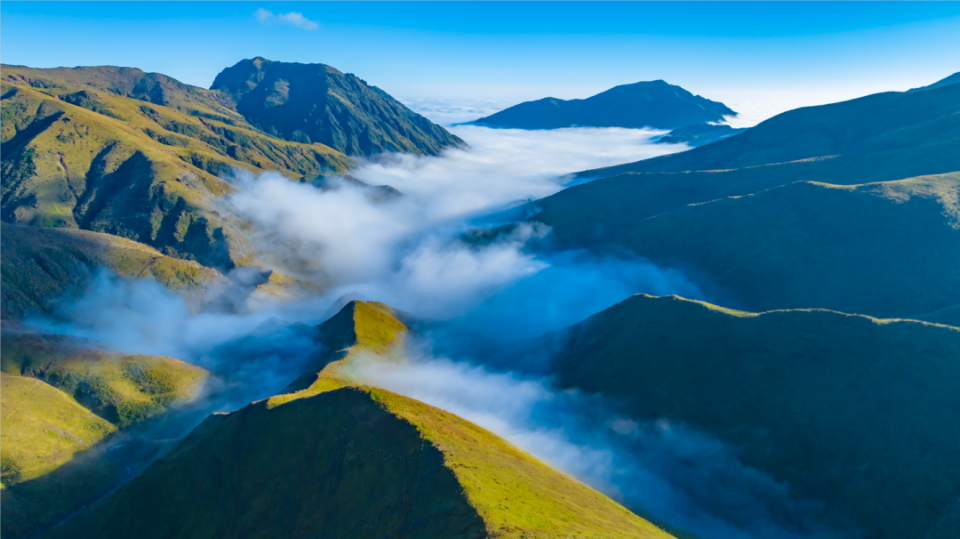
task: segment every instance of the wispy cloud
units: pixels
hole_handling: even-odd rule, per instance
[[[278,24],[283,24],[310,31],[319,29],[319,24],[305,17],[302,13],[294,12],[276,14],[264,8],[260,8],[253,14],[260,23],[265,25]]]

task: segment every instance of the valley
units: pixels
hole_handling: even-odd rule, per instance
[[[232,55],[202,86],[136,67],[0,67],[2,122],[0,409],[0,532],[11,539],[168,537],[837,539],[954,538],[960,522],[960,477],[951,464],[960,447],[960,154],[960,79],[956,74],[911,88],[796,108],[742,128],[734,109],[676,85],[645,76],[582,99],[530,99],[464,124],[440,123],[435,101],[395,98],[371,75],[317,63]],[[297,12],[276,14],[261,8],[250,20],[283,32],[328,31]],[[353,69],[348,54],[330,49],[330,62]],[[555,94],[531,86],[525,95],[573,95],[573,83]],[[458,118],[478,110],[465,100]]]

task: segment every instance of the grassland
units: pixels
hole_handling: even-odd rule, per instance
[[[671,536],[600,494],[527,455],[495,435],[446,412],[387,391],[357,384],[346,375],[348,365],[362,355],[388,361],[396,357],[408,331],[396,312],[383,304],[353,301],[316,329],[316,337],[328,347],[303,389],[252,404],[233,413],[212,415],[168,455],[101,503],[54,532],[51,537],[160,537],[205,535],[238,537],[281,536],[472,538],[666,538]]]
[[[0,368],[2,372],[0,454],[3,463],[2,532],[4,536],[17,537],[27,535],[47,523],[73,511],[115,486],[127,473],[126,467],[109,453],[106,446],[114,432],[141,424],[176,406],[193,401],[207,375],[205,370],[171,358],[115,353],[101,343],[69,337],[5,330],[0,343]]]
[[[104,74],[67,70],[38,70],[4,66],[2,110],[3,186],[0,216],[4,221],[40,226],[74,228],[104,232],[145,243],[172,255],[194,259],[210,267],[229,268],[250,254],[243,230],[248,226],[218,209],[216,201],[234,188],[222,178],[235,169],[255,172],[274,170],[296,180],[349,169],[354,161],[326,146],[285,141],[257,131],[235,113],[231,115],[199,98],[209,95],[196,89],[179,97],[164,98],[132,92],[126,87],[95,82]]]
[[[733,445],[743,461],[790,485],[793,495],[823,502],[822,518],[828,522],[853,521],[866,538],[949,537],[949,523],[960,517],[955,504],[960,474],[951,464],[960,448],[960,433],[954,427],[960,414],[960,395],[955,391],[960,379],[960,329],[911,321],[884,320],[820,310],[775,311],[758,314],[731,310],[675,297],[633,297],[567,330],[556,362],[560,384],[620,399],[625,411],[637,419],[666,419],[699,428]]]
[[[602,211],[599,206],[561,225],[555,212],[545,217],[561,239],[599,251],[625,249],[663,265],[682,269],[706,282],[708,294],[758,311],[788,308],[822,308],[881,317],[904,317],[938,310],[960,303],[960,228],[960,172],[888,182],[843,186],[809,182],[799,182],[749,195],[724,198],[706,203],[688,205],[645,218],[642,207],[635,216],[624,210],[607,212],[607,217],[591,223],[590,216]]]
[[[33,227],[3,223],[0,238],[2,245],[2,316],[7,320],[21,318],[26,312],[47,312],[51,301],[65,294],[77,293],[87,286],[99,268],[106,268],[121,276],[135,278],[153,277],[168,289],[183,296],[191,306],[197,307],[217,289],[227,285],[227,279],[214,269],[206,268],[195,262],[166,256],[151,247],[117,236],[73,229]]]
[[[205,369],[168,357],[123,354],[110,351],[101,343],[54,335],[43,335],[32,333],[4,332],[2,343],[2,370],[5,374],[38,378],[61,390],[98,415],[121,428],[125,428],[142,422],[162,412],[171,406],[193,400],[207,375]]]

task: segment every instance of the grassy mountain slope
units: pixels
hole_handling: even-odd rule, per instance
[[[398,349],[407,330],[393,309],[379,303],[351,302],[316,330],[316,338],[327,344],[321,383],[314,375],[311,387],[297,393],[257,402],[230,414],[213,414],[173,451],[102,502],[54,532],[51,537],[162,537],[203,535],[241,537],[282,536],[451,538],[512,537],[562,538],[670,537],[665,533],[595,491],[533,459],[496,436],[457,417],[414,400],[379,389],[357,385],[342,376],[343,367],[363,353],[387,358]]]
[[[551,98],[522,103],[486,117],[478,119],[475,123],[526,129],[550,129],[577,126],[640,128],[645,127],[672,129],[691,125],[722,121],[725,116],[737,114],[721,103],[696,96],[678,86],[671,85],[661,80],[618,86],[586,99],[566,100]]]
[[[686,206],[648,218],[619,214],[604,223],[608,226],[591,229],[587,221],[557,228],[561,237],[573,236],[575,242],[599,249],[625,248],[662,265],[684,268],[708,277],[733,299],[755,310],[790,308],[823,308],[882,317],[900,317],[936,311],[960,302],[960,173],[852,186],[800,182],[751,195]]]
[[[350,155],[370,155],[383,152],[406,152],[436,156],[446,147],[464,146],[462,140],[409,109],[381,90],[350,74],[344,74],[333,68],[322,64],[303,64],[272,61],[258,57],[250,60],[244,60],[222,71],[215,79],[212,88],[236,101],[236,109],[252,124],[269,133],[298,142],[318,142]]]
[[[66,394],[47,384],[33,378],[5,374],[0,377],[2,384],[3,429],[1,434],[3,451],[3,481],[7,485],[36,478],[57,468],[69,460],[74,454],[90,447],[116,431],[116,427],[83,407]]]
[[[734,137],[689,151],[581,173],[582,177],[606,177],[628,172],[672,172],[702,170],[722,170],[793,161],[818,157],[884,153],[933,144],[945,145],[944,150],[955,149],[960,142],[960,85],[950,85],[924,92],[882,93],[836,104],[795,109],[776,116]],[[958,170],[954,168],[924,172],[928,174]],[[874,173],[869,169],[863,171],[865,175]]]
[[[253,171],[275,170],[295,179],[349,168],[353,161],[326,146],[283,141],[258,132],[243,122],[202,110],[189,109],[192,114],[85,86],[69,86],[70,80],[28,78],[17,68],[4,69],[2,88],[3,125],[2,129],[3,173],[1,218],[5,221],[44,226],[88,229],[134,239],[172,254],[193,258],[209,266],[227,269],[249,254],[242,230],[248,226],[218,209],[216,200],[234,188],[220,177],[235,168]]]
[[[120,463],[108,458],[95,446],[109,437],[116,427],[85,409],[69,396],[44,382],[31,378],[0,374],[0,405],[3,427],[0,431],[0,457],[2,461],[3,485],[0,495],[3,517],[0,529],[4,537],[24,537],[44,523],[77,508],[90,498],[106,491],[124,476],[124,468]]]
[[[642,295],[633,297],[569,329],[569,341],[555,359],[560,383],[617,397],[634,416],[647,419],[664,418],[699,427],[734,445],[745,462],[789,483],[792,493],[822,501],[827,521],[853,520],[869,538],[924,537],[960,508],[960,472],[951,464],[960,450],[960,431],[954,428],[960,416],[960,361],[960,329],[908,321],[881,320],[826,311],[778,311],[756,314],[734,311],[675,297],[656,298]]]
[[[193,400],[208,373],[203,369],[169,357],[123,354],[114,352],[101,343],[62,336],[15,332],[4,332],[2,343],[2,371],[9,375],[34,377],[58,388],[101,417],[122,428],[142,422],[173,406]]]
[[[115,431],[135,426],[171,408],[194,400],[207,374],[205,370],[171,358],[114,353],[101,343],[75,338],[4,330],[0,344],[0,365],[3,383],[0,416],[3,424],[0,457],[3,461],[2,530],[4,537],[22,537],[68,514],[109,491],[129,473],[127,466],[116,458],[105,445]]]
[[[950,325],[951,326],[960,327],[960,305],[954,305],[934,312],[922,315],[908,317],[910,318],[938,324]]]
[[[242,537],[306,535],[332,537],[636,537],[669,537],[603,496],[530,458],[495,436],[452,415],[410,399],[373,388],[346,387],[269,408],[263,401],[228,415],[212,415],[169,455],[163,458],[88,513],[50,534],[54,537],[161,537],[203,535]]]
[[[211,289],[226,285],[227,280],[215,270],[204,267],[195,262],[165,256],[151,247],[126,239],[111,235],[72,229],[32,227],[2,223],[0,237],[2,244],[2,315],[4,319],[18,318],[28,312],[43,312],[48,310],[51,301],[67,293],[78,292],[89,283],[97,268],[106,268],[120,275],[139,278],[151,276],[167,288],[184,296],[194,308],[208,297]]]

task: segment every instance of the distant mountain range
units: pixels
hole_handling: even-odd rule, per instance
[[[552,129],[577,126],[588,127],[607,127],[673,129],[694,125],[723,121],[725,117],[738,115],[725,105],[693,94],[678,86],[671,85],[661,80],[618,86],[586,99],[565,100],[550,98],[522,103],[478,120],[473,123],[491,126],[526,129]]]
[[[174,256],[193,259],[208,267],[229,270],[250,253],[245,224],[216,208],[220,197],[235,189],[222,178],[235,169],[253,172],[276,171],[294,180],[309,181],[347,171],[357,164],[347,154],[366,156],[386,151],[434,155],[449,147],[463,146],[463,141],[410,110],[380,90],[328,66],[272,62],[259,58],[241,62],[218,75],[214,91],[193,87],[166,76],[123,67],[92,67],[41,69],[3,65],[2,70],[2,198],[0,216],[5,222],[48,227],[80,228],[136,240]]]
[[[822,308],[881,317],[919,317],[960,304],[960,143],[960,85],[950,85],[918,92],[884,93],[826,106],[803,108],[778,115],[735,137],[681,153],[580,173],[581,178],[601,178],[560,192],[536,203],[541,211],[533,219],[549,226],[560,245],[585,247],[598,252],[627,250],[663,265],[689,269],[694,275],[704,275],[715,293],[749,309]]]

